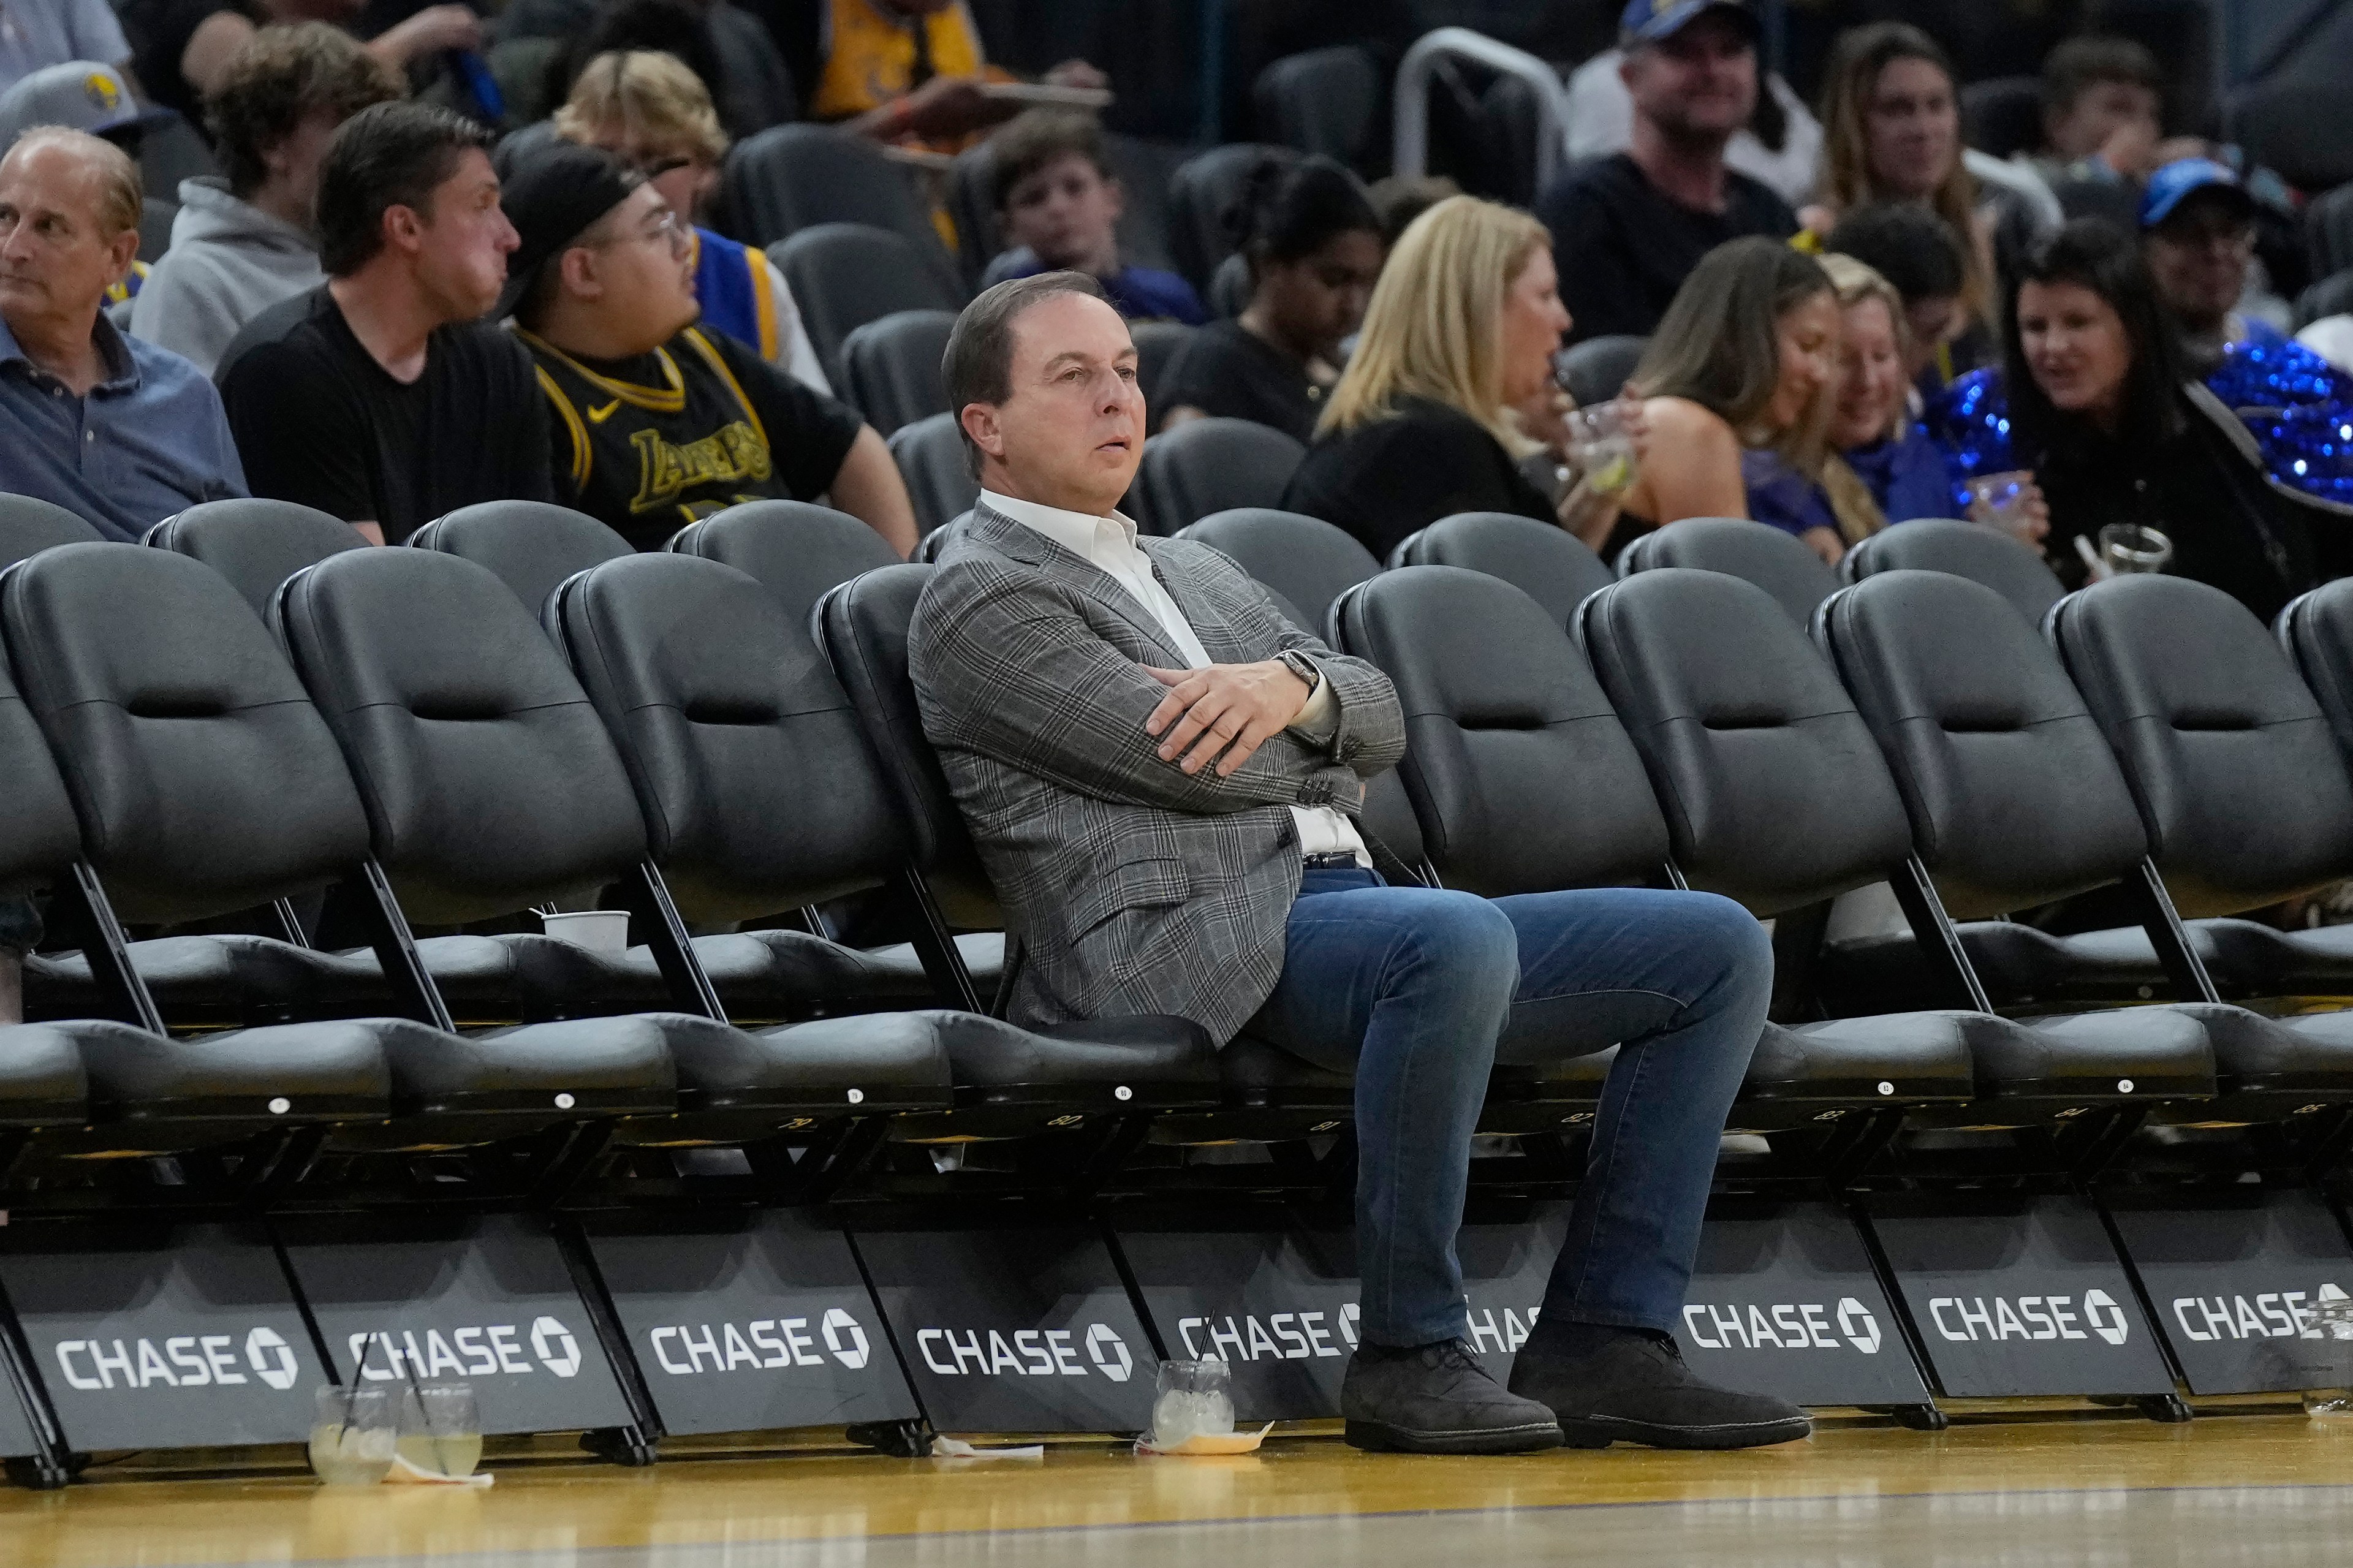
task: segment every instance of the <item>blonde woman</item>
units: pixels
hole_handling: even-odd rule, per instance
[[[1467,511],[1512,511],[1546,521],[1562,521],[1554,505],[1520,470],[1519,463],[1546,446],[1523,430],[1514,408],[1545,407],[1553,386],[1552,359],[1571,320],[1559,300],[1548,231],[1525,212],[1459,195],[1438,203],[1413,221],[1398,240],[1371,294],[1356,349],[1317,423],[1315,443],[1288,488],[1283,505],[1343,527],[1381,560],[1405,537],[1439,518]],[[1586,504],[1581,486],[1562,505],[1573,509]]]
[[[1681,288],[1632,377],[1632,389],[1644,399],[1644,436],[1637,441],[1637,472],[1611,528],[1598,518],[1588,526],[1606,559],[1649,529],[1690,517],[1746,517],[1789,531],[1833,563],[1843,554],[1843,542],[1818,487],[1837,362],[1841,318],[1831,280],[1816,260],[1776,240],[1750,237],[1710,251]]]
[[[707,88],[691,68],[669,53],[635,49],[599,54],[587,64],[552,121],[558,137],[611,153],[646,176],[682,221],[695,221],[718,188],[721,162],[729,145]],[[698,226],[691,229],[696,288],[703,325],[725,332],[814,390],[830,393],[828,383],[786,282],[763,254]]]
[[[1846,255],[1825,256],[1821,263],[1836,291],[1841,320],[1839,368],[1827,435],[1832,455],[1824,464],[1822,487],[1844,542],[1851,546],[1892,522],[1947,516],[1952,510],[1951,484],[1942,455],[1935,446],[1914,430],[1908,409],[1911,345],[1902,298],[1892,283],[1871,267]]]

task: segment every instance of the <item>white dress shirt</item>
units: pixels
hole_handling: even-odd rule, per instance
[[[984,489],[980,500],[1002,514],[1034,530],[1107,574],[1161,627],[1190,669],[1213,663],[1179,607],[1155,574],[1149,556],[1137,546],[1135,524],[1120,513],[1099,517],[1045,506]],[[1361,867],[1372,865],[1364,841],[1348,817],[1335,807],[1292,807],[1303,855],[1351,854]],[[1312,740],[1327,742],[1338,726],[1337,702],[1320,674],[1314,689],[1288,728]]]

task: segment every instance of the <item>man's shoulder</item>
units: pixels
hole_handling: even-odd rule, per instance
[[[1630,195],[1639,195],[1647,183],[1630,155],[1621,152],[1579,161],[1564,170],[1540,195],[1536,210],[1550,222],[1556,210],[1570,209],[1581,212],[1620,205]]]
[[[123,339],[148,399],[160,402],[189,401],[206,407],[217,407],[221,398],[210,379],[191,361],[176,352],[142,338],[125,334]]]
[[[534,376],[536,360],[519,336],[503,326],[484,320],[446,323],[435,329],[428,341],[427,374],[470,383],[478,374],[503,372],[530,380]]]
[[[326,363],[333,358],[336,351],[322,316],[337,309],[324,285],[277,302],[258,313],[239,330],[221,356],[215,372],[215,382],[226,390],[236,381],[283,387],[282,377],[257,377],[253,373],[268,368],[287,368],[291,362]],[[284,386],[289,391],[310,391],[306,386]]]

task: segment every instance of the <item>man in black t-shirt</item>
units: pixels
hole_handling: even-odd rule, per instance
[[[1704,255],[1728,240],[1754,235],[1787,239],[1799,226],[1788,205],[1767,186],[1725,165],[1725,148],[1751,118],[1757,96],[1757,20],[1745,0],[1630,0],[1621,18],[1622,76],[1634,103],[1633,134],[1630,151],[1576,166],[1540,195],[1535,210],[1553,234],[1561,299],[1572,313],[1571,342],[1608,334],[1646,335],[1654,330],[1684,279]]]
[[[258,315],[226,350],[216,375],[252,493],[304,503],[346,520],[376,542],[399,542],[421,524],[459,506],[500,499],[552,500],[547,406],[536,391],[531,354],[506,331],[479,321],[498,303],[517,236],[501,209],[499,182],[487,155],[488,133],[448,110],[398,101],[365,109],[338,130],[322,165],[317,214],[327,285]]]
[[[553,416],[541,452],[551,458],[557,500],[603,520],[641,550],[658,550],[684,524],[733,504],[765,499],[829,500],[861,520],[903,557],[917,539],[911,501],[883,440],[853,410],[782,373],[725,334],[698,330],[691,231],[654,186],[606,152],[552,139],[501,159],[506,204],[520,237],[507,295],[518,337],[533,357],[539,400]]]

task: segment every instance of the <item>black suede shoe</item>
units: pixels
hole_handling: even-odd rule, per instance
[[[1509,1394],[1486,1373],[1461,1341],[1451,1341],[1407,1349],[1360,1346],[1346,1369],[1341,1400],[1345,1442],[1361,1449],[1436,1454],[1504,1454],[1557,1447],[1563,1436],[1551,1411],[1536,1402]]]
[[[1577,1339],[1558,1350],[1545,1348],[1542,1331],[1516,1356],[1508,1384],[1510,1392],[1539,1402],[1556,1414],[1567,1446],[1599,1449],[1620,1439],[1669,1449],[1732,1449],[1782,1443],[1810,1436],[1812,1421],[1803,1410],[1778,1398],[1722,1389],[1699,1378],[1686,1366],[1672,1336],[1641,1330],[1607,1330],[1575,1324]]]

